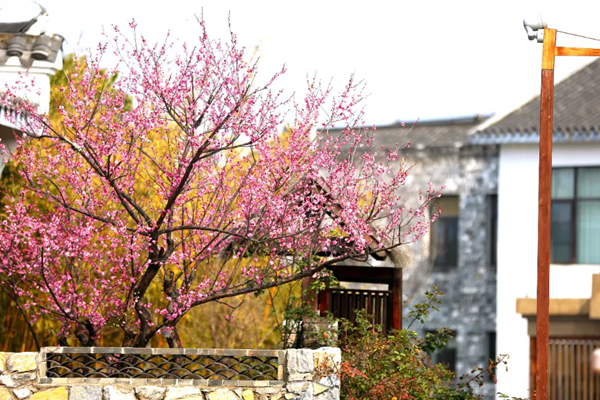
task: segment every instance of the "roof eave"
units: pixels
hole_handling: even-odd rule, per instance
[[[535,144],[539,143],[539,133],[536,131],[528,131],[526,132],[478,132],[470,135],[468,140],[470,144],[476,145],[489,144]],[[570,143],[593,142],[600,142],[600,132],[594,129],[586,130],[576,130],[566,129],[553,132],[553,143]]]

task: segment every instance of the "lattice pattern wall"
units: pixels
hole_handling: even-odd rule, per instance
[[[45,348],[41,359],[45,367],[45,377],[50,378],[109,378],[212,380],[280,381],[283,379],[280,358],[284,352],[275,350],[231,350],[209,349],[155,349],[133,348],[80,348],[64,347],[60,348]]]

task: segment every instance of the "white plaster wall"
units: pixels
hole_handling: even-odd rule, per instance
[[[24,66],[17,57],[10,57],[5,64],[0,65],[0,93],[9,90],[18,96],[39,105],[37,110],[41,113],[49,113],[50,91],[50,76],[62,68],[62,54],[60,51],[54,63],[43,61],[33,61],[32,66]],[[5,121],[0,121],[0,125],[7,124],[0,129],[0,140],[12,153],[16,146],[13,130],[14,126],[9,122]],[[0,157],[0,175],[4,166],[3,157]],[[23,82],[26,82],[29,88],[23,86]]]
[[[14,91],[17,95],[39,105],[39,111],[42,113],[47,113],[49,109],[50,91],[50,76],[62,68],[62,52],[57,55],[56,61],[52,63],[44,61],[34,61],[31,66],[26,66],[22,65],[17,57],[10,57],[5,64],[0,66],[0,91],[13,90],[19,85],[18,81],[26,81],[34,90],[23,89]]]
[[[501,145],[499,166],[498,213],[497,342],[498,353],[510,353],[508,372],[504,369],[498,370],[498,380],[497,391],[513,396],[525,397],[529,395],[529,340],[526,321],[521,315],[516,313],[516,299],[522,297],[536,297],[537,285],[537,231],[538,209],[538,144],[527,145]],[[592,274],[600,272],[600,265],[550,265],[550,298],[589,298],[591,294],[591,286]],[[600,166],[600,143],[582,143],[580,144],[554,144],[553,155],[553,166]]]

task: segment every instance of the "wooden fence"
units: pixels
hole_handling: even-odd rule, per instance
[[[600,340],[584,339],[550,339],[549,346],[549,400],[600,400],[600,374],[593,373],[591,363],[593,350],[600,347]]]

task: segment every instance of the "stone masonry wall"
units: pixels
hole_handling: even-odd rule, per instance
[[[458,266],[445,271],[438,271],[432,268],[429,237],[424,237],[413,245],[414,260],[412,268],[405,268],[404,292],[409,298],[409,305],[424,301],[423,293],[434,285],[446,295],[441,298],[440,312],[431,312],[429,320],[422,327],[415,323],[412,328],[422,332],[447,327],[456,332],[456,373],[458,377],[471,371],[474,366],[486,366],[489,359],[488,342],[496,331],[496,269],[490,253],[492,243],[491,224],[490,195],[497,195],[498,175],[498,164],[497,149],[476,147],[437,152],[429,150],[414,152],[408,155],[410,161],[417,163],[411,172],[413,181],[408,185],[416,190],[427,186],[427,181],[431,181],[435,186],[446,185],[444,195],[459,195],[459,235]],[[479,390],[488,399],[494,399],[495,386],[490,380]],[[497,353],[501,353],[503,349],[497,349]]]
[[[302,349],[280,351],[280,369],[283,379],[279,381],[216,380],[109,378],[49,378],[45,376],[44,350],[40,353],[0,353],[0,400],[174,400],[178,399],[199,400],[340,400],[340,382],[337,374],[341,361],[341,351],[336,348],[321,348],[316,350]]]

